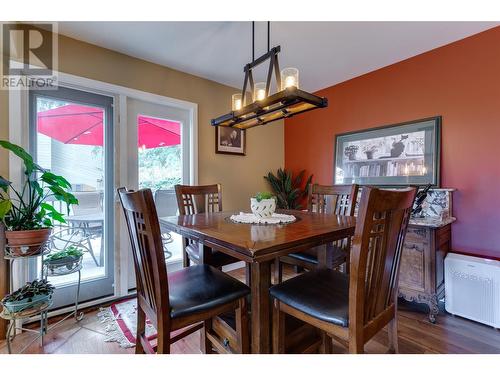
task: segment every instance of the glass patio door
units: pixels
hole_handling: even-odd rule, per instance
[[[73,206],[68,214],[58,203],[54,202],[55,207],[64,210],[66,223],[53,228],[51,246],[54,251],[77,247],[84,252],[79,303],[114,294],[113,208],[114,204],[113,195],[113,97],[62,87],[56,90],[38,91],[30,91],[30,147],[32,155],[38,164],[54,173],[65,177],[72,185],[72,191],[79,201],[79,205]],[[56,287],[53,309],[74,304],[78,278],[78,272],[69,275],[49,277],[49,281]],[[39,277],[40,264],[32,265],[30,273],[32,277]]]
[[[135,189],[150,188],[153,192],[158,216],[172,216],[178,214],[174,185],[183,183],[190,184],[190,144],[189,111],[177,108],[128,98],[127,103],[127,118],[131,167],[128,171],[128,187]],[[173,233],[163,233],[165,258],[170,271],[182,267],[181,237]],[[135,288],[135,279],[131,253],[129,251],[129,268],[128,286],[129,290]]]

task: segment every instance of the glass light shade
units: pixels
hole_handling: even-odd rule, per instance
[[[233,94],[232,97],[232,111],[240,110],[242,107],[243,103],[242,98],[242,94],[240,93],[238,94]]]
[[[264,82],[259,82],[254,85],[253,99],[254,103],[256,101],[260,101],[266,98],[266,83]]]
[[[286,68],[281,71],[281,90],[284,90],[289,87],[294,87],[299,88],[299,70],[295,68]]]

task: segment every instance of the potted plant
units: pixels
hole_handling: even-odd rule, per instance
[[[308,193],[309,186],[314,176],[310,175],[303,186],[303,179],[305,174],[305,170],[301,171],[294,177],[291,171],[284,170],[279,168],[276,176],[270,171],[267,176],[264,176],[265,180],[270,184],[276,198],[277,208],[286,209],[295,209],[299,210],[302,208],[301,203]]]
[[[73,246],[69,246],[65,249],[49,254],[44,261],[44,263],[48,270],[52,273],[50,274],[66,272],[72,270],[80,265],[83,254],[83,251],[75,246],[71,245]]]
[[[49,301],[52,296],[54,288],[50,283],[45,280],[34,280],[34,281],[26,283],[27,284],[14,292],[5,296],[0,303],[11,313],[20,312],[36,305],[40,305]]]
[[[373,159],[374,152],[377,150],[377,146],[375,145],[368,145],[363,148],[363,151],[366,155],[368,160],[369,159]]]
[[[266,192],[258,192],[255,196],[251,198],[251,210],[253,214],[259,217],[264,218],[271,217],[274,213],[276,209],[276,199],[272,193]]]
[[[345,148],[344,151],[345,156],[347,156],[350,161],[355,160],[355,156],[359,148],[359,146],[355,145],[350,145]]]
[[[24,164],[25,180],[19,190],[13,187],[11,182],[0,176],[0,221],[4,224],[6,229],[5,234],[8,246],[12,255],[19,256],[28,256],[37,254],[43,249],[43,245],[49,238],[54,222],[66,223],[61,212],[56,210],[48,201],[59,201],[65,203],[68,211],[71,204],[78,204],[78,200],[71,193],[71,184],[61,176],[56,175],[34,163],[33,158],[21,147],[0,139],[0,146],[21,158]]]

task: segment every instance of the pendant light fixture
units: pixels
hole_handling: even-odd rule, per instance
[[[252,21],[252,62],[245,65],[244,70],[245,75],[242,92],[232,95],[232,108],[231,112],[211,120],[212,126],[225,126],[243,129],[247,129],[281,119],[290,117],[314,109],[327,107],[328,103],[326,98],[317,96],[299,89],[299,71],[295,68],[286,68],[280,71],[278,57],[281,49],[279,45],[270,49],[270,22],[267,23],[267,53],[255,59],[255,23]],[[269,59],[269,67],[266,82],[254,82],[253,69]],[[273,72],[275,77],[278,92],[271,94],[270,91]],[[250,93],[246,92],[249,87]]]

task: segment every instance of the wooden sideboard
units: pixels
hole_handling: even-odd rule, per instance
[[[399,281],[399,296],[408,301],[427,304],[429,307],[429,320],[434,324],[438,313],[438,301],[444,297],[444,259],[446,255],[451,248],[451,220],[438,226],[417,225],[413,224],[409,225],[404,245],[400,268]]]

